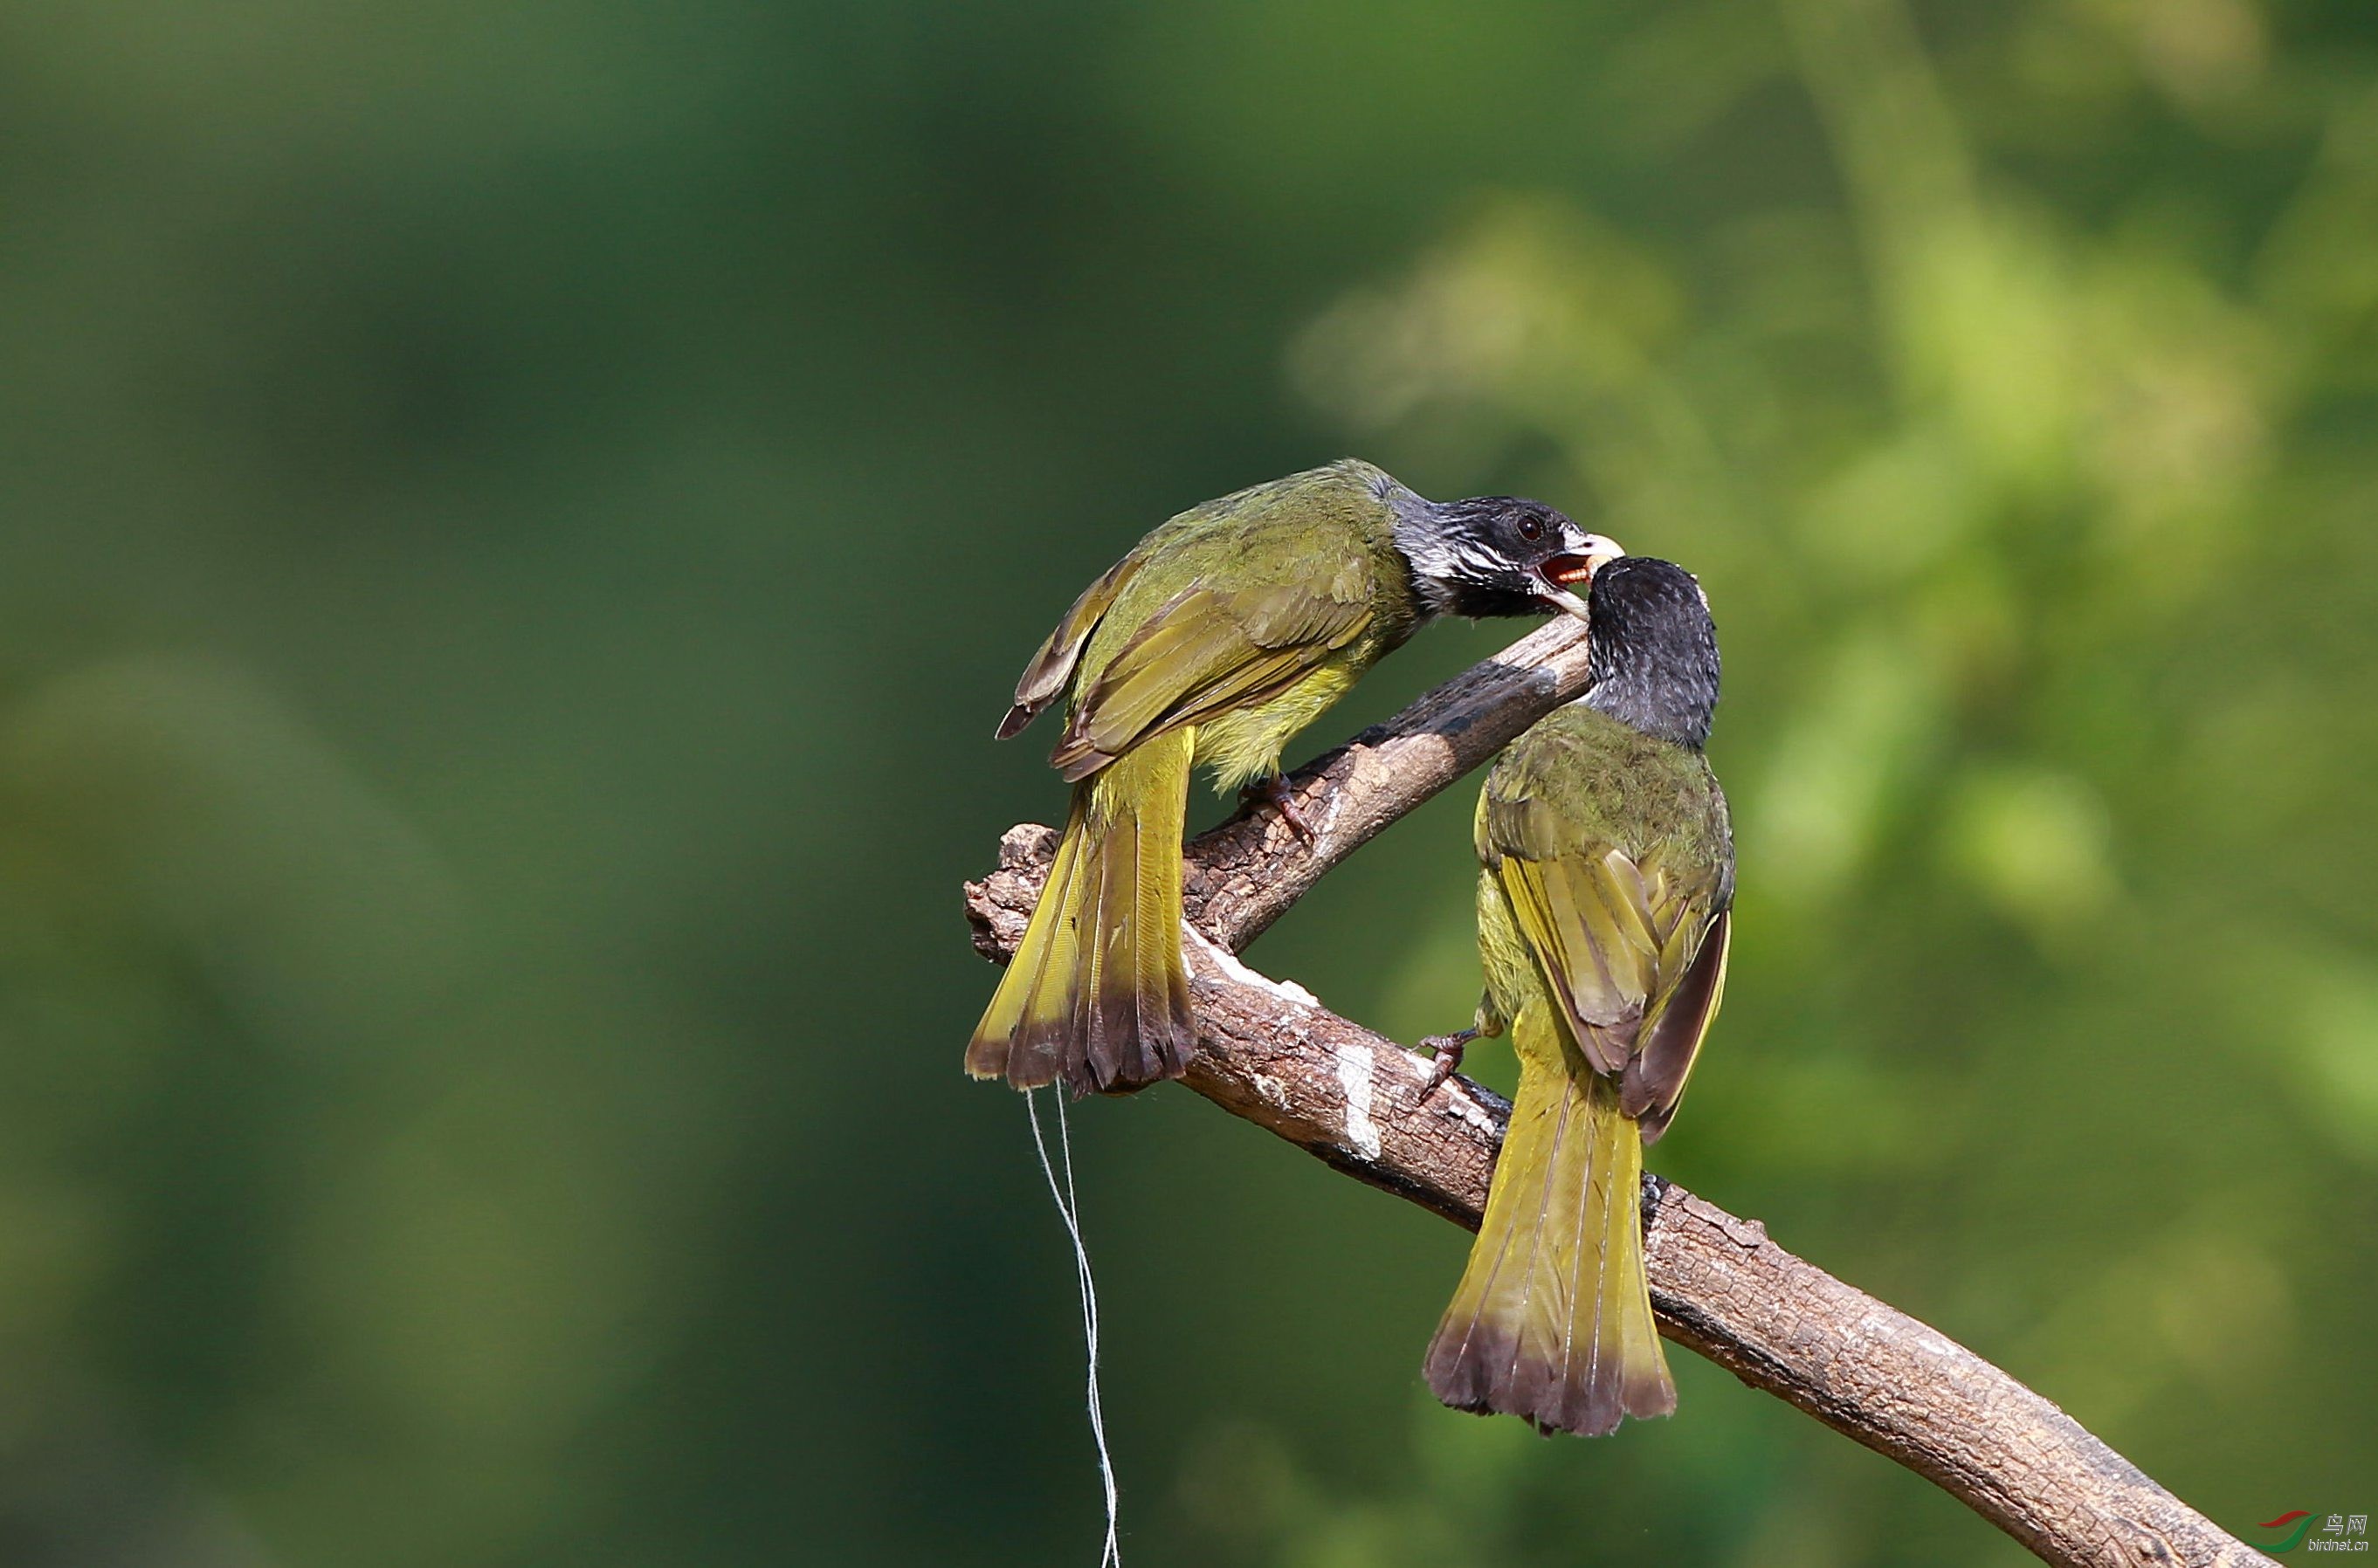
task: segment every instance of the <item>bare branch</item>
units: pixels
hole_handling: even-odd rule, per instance
[[[1200,836],[1190,846],[1183,893],[1189,920],[1234,952],[1242,950],[1334,867],[1391,823],[1491,758],[1555,706],[1582,693],[1587,680],[1587,636],[1583,624],[1564,616],[1524,638],[1291,775],[1297,805],[1315,834],[1308,846],[1266,809],[1243,814]]]
[[[1510,1107],[1494,1094],[1459,1077],[1423,1101],[1430,1061],[1329,1011],[1302,988],[1261,976],[1233,956],[1330,868],[1388,824],[1486,759],[1585,682],[1583,628],[1563,622],[1538,631],[1295,775],[1299,804],[1318,832],[1309,848],[1267,814],[1243,815],[1193,842],[1188,854],[1187,938],[1200,1039],[1186,1082],[1197,1093],[1360,1179],[1475,1230]],[[1663,1334],[1940,1485],[2048,1562],[2089,1568],[2228,1568],[2271,1562],[2176,1499],[2048,1401],[1957,1343],[1776,1246],[1758,1222],[1740,1219],[1671,1183],[1647,1176],[1643,1194],[1651,1292]],[[1003,963],[1020,938],[1056,843],[1051,829],[1020,825],[1002,839],[1000,869],[966,892],[977,948]]]

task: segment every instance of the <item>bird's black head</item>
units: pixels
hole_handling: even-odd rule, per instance
[[[1603,565],[1593,576],[1591,590],[1590,684],[1584,700],[1591,706],[1648,734],[1698,748],[1710,733],[1720,686],[1720,657],[1709,605],[1695,578],[1675,564],[1651,557],[1626,557]]]
[[[1484,497],[1441,503],[1423,502],[1399,518],[1395,538],[1409,561],[1420,595],[1432,612],[1474,618],[1540,614],[1554,608],[1585,618],[1588,607],[1576,592],[1603,562],[1624,556],[1618,545],[1602,536],[1586,533],[1557,510],[1538,501],[1508,497]]]

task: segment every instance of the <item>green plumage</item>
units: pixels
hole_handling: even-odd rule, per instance
[[[1650,735],[1580,703],[1545,718],[1506,750],[1489,775],[1477,812],[1479,945],[1486,981],[1480,1032],[1512,1035],[1521,1082],[1478,1241],[1425,1360],[1432,1388],[1456,1407],[1518,1414],[1543,1429],[1598,1434],[1613,1430],[1622,1417],[1667,1414],[1675,1401],[1650,1309],[1638,1215],[1641,1145],[1664,1131],[1722,994],[1734,864],[1725,800],[1699,748]]]
[[[1076,788],[1065,837],[1026,938],[968,1046],[968,1071],[1027,1088],[1061,1079],[1077,1093],[1130,1087],[1183,1071],[1191,1046],[1187,981],[1180,948],[1180,841],[1190,768],[1205,764],[1225,792],[1277,772],[1282,748],[1427,617],[1396,537],[1397,499],[1425,506],[1372,464],[1348,460],[1203,504],[1161,524],[1081,596],[1027,667],[1003,736],[1064,695],[1068,718],[1051,760]]]
[[[1083,776],[1159,730],[1197,726],[1195,761],[1213,768],[1218,788],[1227,791],[1276,771],[1281,748],[1380,658],[1408,639],[1423,618],[1410,571],[1394,540],[1393,480],[1371,464],[1349,460],[1231,495],[1179,515],[1147,535],[1118,569],[1123,575],[1086,642],[1073,675],[1074,706],[1052,760],[1072,779]]]

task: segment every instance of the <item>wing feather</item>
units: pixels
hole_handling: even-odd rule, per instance
[[[1672,1117],[1701,1039],[1722,996],[1729,923],[1717,881],[1688,883],[1655,863],[1647,868],[1614,846],[1589,838],[1554,844],[1542,830],[1502,834],[1491,812],[1487,823],[1498,876],[1516,920],[1581,1052],[1595,1070],[1619,1079],[1625,1113],[1644,1118],[1645,1136],[1654,1139]],[[1512,848],[1512,840],[1528,840],[1540,854],[1533,858]]]
[[[1730,945],[1730,911],[1722,911],[1708,925],[1698,947],[1682,971],[1682,978],[1649,1023],[1641,1053],[1630,1066],[1622,1086],[1622,1110],[1638,1117],[1646,1144],[1663,1135],[1679,1103],[1701,1044],[1722,1002]]]
[[[1028,663],[1015,688],[1014,704],[997,729],[997,738],[1006,739],[1020,732],[1066,688],[1089,637],[1124,588],[1144,564],[1146,557],[1135,551],[1111,568],[1083,592]]]
[[[1367,601],[1346,601],[1303,587],[1275,587],[1232,592],[1199,587],[1189,588],[1159,608],[1124,644],[1081,695],[1051,761],[1070,782],[1087,776],[1152,736],[1254,704],[1282,692],[1336,652],[1354,641],[1372,622]]]

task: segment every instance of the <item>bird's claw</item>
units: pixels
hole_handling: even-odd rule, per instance
[[[1294,792],[1284,774],[1275,773],[1260,783],[1251,785],[1243,794],[1251,800],[1257,800],[1269,806],[1308,848],[1317,842],[1317,832],[1304,816],[1297,804]]]
[[[1479,1030],[1470,1029],[1448,1035],[1425,1038],[1419,1044],[1433,1052],[1434,1060],[1430,1075],[1422,1091],[1421,1097],[1423,1102],[1447,1082],[1459,1068],[1467,1045],[1478,1037]]]

